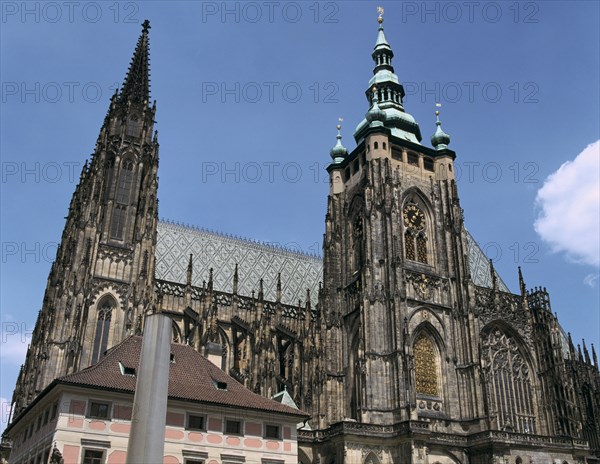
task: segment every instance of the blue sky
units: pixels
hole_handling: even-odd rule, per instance
[[[375,2],[232,2],[201,2],[146,2],[76,2],[70,8],[62,3],[2,2],[1,35],[1,242],[2,398],[9,398],[43,297],[47,277],[81,167],[91,153],[115,86],[122,82],[144,18],[150,20],[152,98],[156,99],[161,162],[159,192],[161,217],[320,254],[328,183],[325,171],[338,117],[343,117],[344,144],[353,149],[352,132],[368,109],[364,93],[373,68],[371,56],[377,30]],[[587,164],[577,155],[600,138],[599,2],[486,2],[469,5],[462,2],[383,2],[386,35],[395,53],[394,67],[406,90],[405,109],[419,121],[426,145],[434,129],[435,102],[441,101],[443,128],[452,136],[451,148],[456,151],[459,191],[467,225],[512,291],[517,291],[517,266],[522,266],[528,287],[547,286],[553,307],[566,331],[598,346],[600,339],[597,239],[597,146],[588,149]],[[536,202],[540,188],[549,185]]]

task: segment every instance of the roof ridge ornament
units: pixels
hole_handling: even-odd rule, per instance
[[[377,20],[380,25],[382,24],[384,20],[383,17],[384,12],[384,8],[380,6],[377,6],[378,18]]]

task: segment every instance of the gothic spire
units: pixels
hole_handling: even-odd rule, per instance
[[[583,350],[586,364],[591,364],[590,356],[585,341],[585,339],[583,339]]]
[[[239,280],[238,271],[238,263],[236,263],[235,266],[233,280],[233,288],[232,293],[235,295],[237,295],[238,291],[238,284]]]
[[[149,59],[149,36],[150,24],[148,20],[145,20],[142,25],[142,33],[138,41],[126,76],[119,96],[119,102],[143,103],[147,105],[150,99]]]
[[[264,301],[263,278],[260,278],[259,283],[258,299],[261,303],[262,302]]]
[[[526,289],[526,285],[524,279],[521,268],[522,267],[518,266],[519,287],[521,294],[521,296],[525,297],[527,293]]]
[[[281,277],[281,273],[278,273],[277,279],[276,292],[276,303],[280,303],[281,302],[282,290]]]
[[[190,253],[189,258],[188,266],[187,271],[187,277],[186,282],[187,280],[187,285],[190,286],[192,285],[193,265],[193,254]]]

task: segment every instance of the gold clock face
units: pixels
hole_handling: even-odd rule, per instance
[[[405,227],[409,227],[418,230],[422,230],[425,225],[425,218],[423,213],[416,205],[412,205],[412,204],[405,207],[403,215],[404,223]]]

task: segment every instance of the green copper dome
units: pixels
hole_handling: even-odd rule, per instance
[[[348,154],[348,150],[342,145],[341,141],[342,137],[340,131],[342,126],[338,125],[337,127],[338,131],[337,137],[337,141],[334,147],[330,151],[330,155],[333,160],[333,164],[338,164],[344,161],[345,158]]]
[[[431,142],[434,147],[438,150],[442,150],[448,148],[450,141],[450,136],[443,131],[441,127],[441,123],[439,119],[439,111],[436,111],[436,115],[437,119],[436,124],[437,127],[435,133],[431,137]]]

